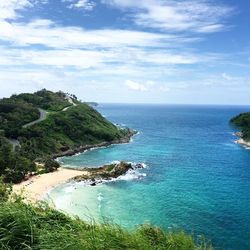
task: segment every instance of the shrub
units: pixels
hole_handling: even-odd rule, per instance
[[[0,202],[7,201],[12,191],[12,188],[10,184],[6,184],[3,182],[3,178],[1,176],[0,178]]]
[[[44,164],[45,172],[52,172],[56,170],[60,167],[60,164],[54,160],[50,158],[46,159]]]

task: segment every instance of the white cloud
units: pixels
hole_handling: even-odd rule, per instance
[[[130,15],[138,25],[151,27],[172,32],[147,32],[115,28],[106,28],[95,30],[88,30],[78,26],[63,26],[51,20],[39,19],[27,22],[20,21],[19,16],[25,8],[30,8],[38,3],[48,3],[47,0],[0,0],[0,76],[1,96],[15,92],[32,91],[44,87],[54,90],[61,89],[67,91],[78,90],[94,99],[99,95],[101,101],[104,95],[107,101],[114,101],[114,95],[120,98],[119,94],[121,90],[138,100],[136,96],[147,96],[149,101],[152,96],[157,102],[160,95],[164,98],[171,89],[171,95],[176,93],[194,91],[209,87],[214,88],[218,86],[230,88],[236,88],[240,82],[249,88],[249,79],[227,75],[226,73],[220,74],[225,70],[220,68],[215,77],[205,74],[199,78],[196,73],[205,65],[210,70],[219,60],[223,59],[222,55],[208,53],[189,48],[192,43],[199,41],[200,37],[192,35],[187,31],[196,31],[202,33],[214,32],[225,28],[222,18],[222,12],[227,16],[230,12],[230,8],[213,4],[208,0],[180,1],[146,0],[142,1],[114,0],[112,4],[121,8],[129,8]],[[86,3],[94,3],[94,1],[86,1],[68,0],[67,7],[92,11],[92,7]],[[94,89],[103,89],[93,96]],[[179,35],[174,31],[180,31]]]
[[[3,19],[14,19],[18,17],[17,11],[20,10],[33,6],[32,2],[28,0],[0,0],[0,20]]]
[[[173,31],[190,31],[204,33],[215,32],[224,29],[223,19],[231,14],[233,8],[223,5],[217,4],[210,0],[203,1],[197,0],[182,0],[178,1],[168,0],[146,0],[142,1],[122,0],[103,0],[103,3],[105,3],[115,7],[132,10],[130,15],[136,24],[143,26],[162,29],[162,30]]]
[[[160,89],[160,91],[165,92],[171,91],[170,90],[170,88],[165,86],[161,86]]]
[[[126,80],[125,82],[125,86],[129,89],[131,90],[143,92],[148,91],[153,92],[151,91],[162,92],[166,92],[170,91],[170,87],[163,83],[159,82],[156,84],[154,81],[148,80],[143,83],[135,81],[130,80]]]
[[[88,11],[92,11],[96,5],[94,1],[86,0],[64,0],[61,2],[69,2],[68,8],[74,9],[78,9]]]
[[[109,74],[118,74],[125,75],[129,72],[133,72],[140,67],[140,74],[144,75],[145,73],[151,71],[156,72],[160,70],[166,70],[170,67],[177,65],[190,65],[198,63],[203,63],[214,60],[213,56],[211,60],[209,55],[200,56],[195,54],[177,54],[171,53],[163,55],[164,52],[159,51],[157,52],[148,51],[147,53],[142,49],[131,49],[127,48],[121,49],[94,49],[88,50],[73,48],[75,49],[49,49],[39,50],[22,48],[18,49],[12,48],[0,47],[0,65],[11,66],[25,65],[29,66],[33,65],[61,67],[72,67],[84,69],[91,68],[98,68],[99,71],[101,66],[107,71],[110,67]],[[117,68],[118,65],[120,70],[114,71],[113,68]],[[158,70],[154,69],[158,66]]]
[[[126,80],[125,83],[126,86],[130,89],[138,91],[147,91],[148,89],[146,85],[147,84],[142,84],[134,81],[128,80]]]
[[[207,61],[214,57],[207,55],[202,55],[193,52],[187,53],[186,44],[190,42],[189,38],[155,33],[127,30],[112,29],[94,30],[88,31],[78,27],[63,27],[56,24],[53,21],[45,19],[38,19],[26,24],[14,22],[0,21],[0,40],[8,42],[14,45],[13,49],[10,45],[7,50],[2,46],[0,57],[0,62],[3,66],[4,62],[7,64],[32,64],[60,66],[72,66],[84,68],[94,67],[104,63],[125,64],[130,63],[134,67],[139,64],[142,65],[177,65],[185,64],[187,65]],[[41,45],[45,47],[41,50],[35,50],[32,45]],[[23,46],[27,47],[24,50]]]
[[[16,45],[32,45],[37,44],[57,48],[66,48],[64,47],[72,48],[77,47],[77,48],[89,46],[108,47],[133,46],[141,47],[150,46],[159,46],[164,43],[168,44],[169,43],[177,44],[180,39],[180,43],[186,43],[185,38],[179,37],[172,35],[167,35],[148,32],[137,31],[116,29],[87,30],[77,27],[65,27],[59,26],[49,20],[45,20],[35,20],[29,23],[19,23],[3,21],[0,20],[0,39],[6,41],[14,43]]]
[[[225,73],[222,73],[222,78],[229,81],[233,80],[233,77],[232,77]]]

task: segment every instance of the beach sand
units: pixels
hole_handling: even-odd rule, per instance
[[[50,173],[48,173],[31,177],[29,180],[21,182],[22,183],[13,185],[13,192],[17,194],[21,194],[26,198],[24,199],[31,202],[35,202],[41,200],[46,193],[51,189],[55,187],[60,184],[64,183],[70,179],[77,176],[84,174],[88,174],[88,172],[86,171],[75,170],[73,169],[68,169],[60,167],[57,171]]]

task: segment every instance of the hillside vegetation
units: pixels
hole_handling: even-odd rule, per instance
[[[25,177],[28,173],[36,171],[36,167],[33,161],[29,159],[30,158],[26,156],[19,150],[14,151],[12,147],[4,137],[0,137],[0,177],[3,177],[4,181],[7,182],[15,182],[13,183],[19,182],[25,178]]]
[[[48,157],[52,159],[55,154],[59,154],[68,150],[72,150],[84,145],[94,145],[105,142],[111,143],[118,142],[128,135],[129,130],[123,129],[119,129],[105,118],[93,108],[88,105],[77,100],[75,96],[66,94],[61,92],[53,92],[45,90],[41,90],[33,94],[27,94],[13,95],[9,98],[0,99],[0,128],[1,132],[0,137],[0,163],[2,164],[0,168],[0,173],[6,181],[17,182],[21,180],[30,172],[34,172],[34,161],[44,162]],[[46,118],[30,126],[24,125],[38,119],[40,115],[39,108],[46,112]],[[16,140],[21,146],[17,148],[13,152],[10,139]],[[13,159],[18,159],[16,164]],[[8,177],[13,176],[11,180]]]
[[[241,128],[242,136],[242,138],[246,141],[250,142],[250,112],[246,113],[243,113],[231,119],[231,122],[235,125]]]
[[[29,155],[33,159],[57,153],[83,145],[94,145],[105,141],[110,142],[114,140],[122,138],[123,135],[122,130],[118,130],[116,126],[115,126],[100,115],[97,111],[85,104],[80,104],[64,112],[60,112],[49,115],[47,119],[39,124],[20,131],[18,137],[22,146],[22,151]]]
[[[39,113],[38,109],[27,103],[23,101],[19,100],[15,100],[10,98],[9,98],[4,99],[0,100],[0,128],[1,130],[5,130],[6,135],[10,137],[12,137],[12,135],[15,135],[15,131],[19,128],[28,123],[39,118]]]
[[[32,104],[36,107],[37,107],[50,111],[59,111],[66,107],[70,105],[72,105],[65,96],[68,96],[64,93],[60,91],[55,93],[54,92],[43,89],[33,94],[29,93],[25,93],[17,95],[12,95],[10,99],[14,100],[21,101],[31,104]],[[75,101],[77,101],[76,98]]]
[[[48,91],[44,89],[33,94],[28,93],[24,93],[19,95],[13,95],[9,98],[4,98],[0,100],[0,129],[4,130],[7,137],[12,138],[17,138],[22,127],[24,125],[38,119],[40,115],[38,108],[44,109],[50,111],[57,111],[61,110],[66,107],[72,105],[66,98],[66,94],[59,92],[55,93]]]

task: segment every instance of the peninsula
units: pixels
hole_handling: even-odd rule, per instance
[[[246,147],[250,147],[250,112],[246,112],[248,113],[242,113],[235,117],[231,119],[231,123],[236,126],[240,128],[242,130],[239,132],[235,134],[240,137],[237,141],[237,143]]]
[[[135,132],[127,128],[121,128],[114,125],[105,118],[91,106],[78,100],[76,96],[60,92],[52,92],[44,89],[33,94],[27,93],[17,95],[13,95],[9,98],[0,99],[0,174],[6,182],[18,183],[26,179],[31,175],[44,173],[53,171],[59,167],[59,164],[53,160],[57,157],[78,153],[94,147],[105,146],[115,143],[129,142],[130,138]]]

